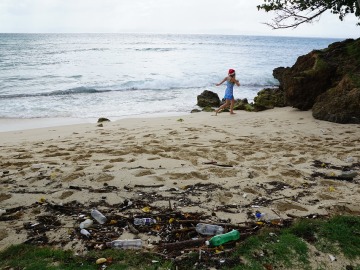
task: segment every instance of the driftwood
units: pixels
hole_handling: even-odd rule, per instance
[[[348,175],[330,176],[323,173],[317,172],[316,172],[311,175],[313,177],[321,177],[325,179],[337,180],[350,181],[348,182],[353,181],[354,177],[352,177],[351,173],[348,177]]]
[[[208,165],[213,165],[223,167],[233,167],[232,165],[224,164],[219,164],[215,161],[210,161],[208,162],[203,162],[203,164]]]

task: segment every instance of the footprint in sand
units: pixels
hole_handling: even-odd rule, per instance
[[[74,192],[70,191],[66,191],[62,193],[58,198],[62,200],[67,198],[71,196]]]
[[[276,206],[279,211],[284,212],[290,210],[296,210],[303,211],[305,212],[309,210],[299,205],[294,204],[286,202],[279,202]]]
[[[135,174],[136,177],[140,177],[150,175],[156,174],[151,170],[143,170]]]
[[[12,195],[11,194],[7,194],[1,193],[0,196],[0,202],[4,201],[12,197]]]

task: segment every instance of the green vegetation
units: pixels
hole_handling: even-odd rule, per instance
[[[110,258],[113,262],[108,269],[157,269],[160,267],[166,269],[169,267],[169,261],[165,262],[149,253],[143,253],[132,251],[117,250],[93,251],[89,252],[86,256],[76,256],[70,251],[65,251],[54,249],[47,247],[38,247],[24,244],[22,245],[12,246],[0,254],[0,260],[2,263],[0,269],[10,269],[11,266],[14,269],[38,270],[42,269],[57,270],[79,270],[77,269],[93,270],[100,269],[99,265],[96,264],[96,260],[100,258]]]
[[[354,216],[337,216],[328,220],[312,219],[304,219],[297,222],[290,227],[282,229],[265,227],[256,235],[247,238],[238,245],[232,253],[227,255],[222,269],[233,269],[260,270],[267,269],[312,269],[310,263],[311,257],[308,244],[315,246],[319,252],[326,254],[342,255],[349,260],[349,265],[353,260],[360,259],[360,217]],[[107,269],[177,269],[205,269],[218,266],[213,263],[220,260],[222,255],[216,255],[215,250],[211,251],[212,257],[219,260],[210,260],[207,256],[199,263],[199,252],[191,253],[183,260],[176,263],[172,261],[163,259],[155,254],[124,250],[91,251],[85,256],[76,256],[70,251],[65,251],[44,247],[24,245],[13,246],[0,253],[1,269],[24,269],[28,270],[49,269],[53,270],[88,269],[101,269],[101,266],[95,263],[98,258],[111,258],[111,263],[107,263]],[[241,263],[227,265],[226,261],[233,261],[241,257]],[[352,265],[351,269],[360,270],[360,265]],[[326,265],[322,267],[315,269],[326,269]]]
[[[347,45],[347,52],[350,57],[358,64],[360,64],[360,41],[358,38],[358,40],[353,43],[352,43],[349,45]]]
[[[260,10],[261,9],[267,12],[275,11],[276,15],[272,23],[267,24],[274,29],[295,28],[301,24],[305,23],[312,22],[327,10],[334,14],[338,15],[339,19],[342,21],[346,15],[351,14],[355,15],[355,17],[360,18],[360,0],[343,0],[341,1],[325,0],[320,1],[316,0],[264,0],[265,3],[256,7]],[[356,25],[360,25],[360,21],[359,23]]]
[[[360,39],[357,40],[357,41],[351,44],[346,47],[347,51],[347,53],[350,57],[351,60],[355,62],[354,67],[360,65]],[[349,77],[356,87],[360,87],[360,76],[358,72],[352,72],[352,70],[349,70]]]

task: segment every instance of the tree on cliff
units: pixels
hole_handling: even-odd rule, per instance
[[[310,23],[317,19],[319,19],[321,14],[328,10],[332,13],[338,15],[341,21],[347,14],[352,13],[360,19],[360,0],[290,0],[264,0],[265,4],[259,5],[256,8],[265,10],[266,12],[275,11],[276,15],[272,23],[266,23],[274,29],[289,28],[295,28],[303,23]],[[360,25],[360,21],[359,23],[356,25]]]

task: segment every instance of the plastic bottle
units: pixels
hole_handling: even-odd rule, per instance
[[[266,213],[262,213],[258,211],[255,213],[256,218],[262,220],[264,220],[266,215],[264,214]]]
[[[138,225],[136,226],[143,225],[151,225],[156,223],[156,220],[151,218],[134,218],[134,225]]]
[[[142,246],[142,240],[140,239],[133,239],[129,240],[115,240],[111,242],[107,242],[105,246],[113,248],[118,249],[140,249]]]
[[[220,226],[216,225],[206,224],[202,223],[198,223],[196,226],[196,231],[201,234],[206,235],[214,235],[223,234],[224,232],[224,228]]]
[[[86,219],[85,221],[81,222],[79,228],[80,226],[80,229],[88,228],[92,226],[93,225],[93,221],[90,219]]]
[[[81,229],[80,233],[88,237],[90,236],[90,232],[85,229]]]
[[[92,209],[91,214],[91,215],[98,223],[103,224],[107,221],[107,219],[102,213],[95,209]]]
[[[265,222],[270,223],[274,225],[282,225],[282,219],[278,216],[276,216],[273,214],[262,213],[258,211],[255,214],[255,215],[257,219]]]
[[[235,230],[233,230],[229,232],[224,234],[214,236],[208,241],[206,241],[206,245],[215,246],[219,246],[230,241],[237,240],[240,238],[240,234],[239,231]]]

